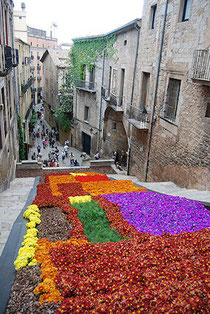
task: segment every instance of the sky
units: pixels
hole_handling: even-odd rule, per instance
[[[24,2],[26,6],[26,21],[28,26],[42,29],[47,31],[47,35],[49,35],[52,23],[54,23],[58,26],[53,30],[53,37],[58,38],[58,43],[71,42],[71,38],[84,37],[94,35],[99,35],[113,30],[137,18],[141,18],[143,5],[144,0],[106,0],[104,1],[98,0],[26,0],[14,0],[14,10],[19,11],[21,10],[21,3]]]

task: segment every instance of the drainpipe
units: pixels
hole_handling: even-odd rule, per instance
[[[164,38],[165,28],[167,13],[168,4],[168,0],[166,0],[164,18],[162,32],[160,47],[158,63],[157,74],[156,79],[155,90],[153,106],[151,122],[150,128],[150,132],[148,149],[147,162],[146,166],[145,181],[147,181],[149,165],[149,161],[151,148],[152,135],[153,131],[154,120],[155,110],[157,99],[157,94],[159,79],[160,67],[162,55],[162,51]]]
[[[97,150],[99,151],[101,132],[102,131],[101,127],[102,121],[101,123],[102,113],[102,93],[101,95],[100,102],[100,106],[99,121],[99,129],[98,144],[98,148]],[[101,86],[105,85],[104,84],[104,76],[105,60],[105,49],[106,45],[105,42],[105,38],[103,37],[104,44],[103,59],[102,74],[102,83],[101,83],[102,85]]]
[[[74,138],[75,144],[74,142],[75,145],[75,149],[76,147],[76,129],[75,118],[77,118],[77,89],[76,87],[76,92],[75,103],[75,107],[74,122]]]
[[[138,54],[139,44],[140,28],[136,22],[135,27],[136,31],[137,29],[137,41],[136,50],[135,61],[133,75],[132,87],[131,98],[131,105],[132,107],[134,91],[135,83],[136,70]],[[130,134],[130,123],[129,121],[128,128],[128,151],[127,168],[127,175],[131,174],[130,173],[130,159],[131,155]],[[129,111],[129,119],[131,116],[131,111]]]

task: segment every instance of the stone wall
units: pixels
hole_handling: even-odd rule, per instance
[[[209,188],[209,177],[210,161],[208,151],[210,143],[209,132],[210,132],[209,119],[206,115],[207,103],[210,103],[210,87],[204,86],[205,83],[196,84],[191,80],[193,54],[196,49],[204,49],[209,47],[209,23],[210,5],[209,1],[203,0],[194,0],[192,4],[189,21],[181,22],[182,8],[182,1],[169,1],[165,31],[159,77],[155,113],[155,122],[153,128],[151,147],[149,162],[148,181],[172,181],[183,187],[200,189],[204,190]],[[150,114],[150,123],[151,121],[151,114],[154,102],[154,96],[163,19],[165,1],[158,1],[156,21],[154,30],[150,28],[151,10],[151,6],[155,4],[153,0],[145,1],[142,20],[142,25],[140,41],[141,43],[139,53],[137,78],[135,88],[135,96],[141,100],[142,72],[150,72],[150,86],[148,104],[147,110]],[[133,175],[138,171],[138,177],[142,180],[142,174],[147,162],[148,141],[144,140],[146,153],[141,160],[138,166],[136,161],[140,155],[139,151],[143,142],[138,140],[143,136],[142,131],[134,130],[132,136],[131,167]],[[161,114],[161,108],[165,108],[167,91],[170,78],[180,80],[181,83],[176,114],[173,122],[164,115],[166,114]]]

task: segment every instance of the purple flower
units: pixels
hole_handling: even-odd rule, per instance
[[[148,232],[154,235],[160,235],[164,233],[177,234],[181,233],[185,231],[190,232],[210,227],[210,212],[200,203],[189,199],[150,192],[136,192],[132,193],[124,193],[101,195],[113,203],[117,203],[121,208],[121,212],[126,220],[132,225],[135,226],[138,231],[143,232]]]

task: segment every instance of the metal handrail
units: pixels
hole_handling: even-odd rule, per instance
[[[133,120],[139,122],[139,125],[141,129],[148,129],[149,123],[148,113],[145,108],[137,108],[132,105],[126,105],[126,118],[129,120]]]
[[[92,82],[84,80],[76,80],[75,84],[76,88],[87,90],[94,91],[96,90],[96,86],[97,86],[96,82]]]

